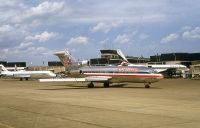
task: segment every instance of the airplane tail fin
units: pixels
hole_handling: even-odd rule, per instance
[[[15,67],[14,71],[18,71],[17,66],[15,63]]]
[[[9,71],[3,66],[5,65],[0,64],[0,71]]]
[[[128,62],[129,63],[127,59],[120,49],[117,49],[117,53],[123,60],[121,64],[119,65],[124,66],[128,66]]]
[[[68,50],[64,51],[60,51],[53,54],[56,55],[60,60],[62,64],[66,67],[68,67],[72,65],[73,61],[74,61],[72,56],[71,55]]]
[[[128,62],[127,58],[125,56],[120,49],[117,49],[117,54],[124,60],[122,61]]]

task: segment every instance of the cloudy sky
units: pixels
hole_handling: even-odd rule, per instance
[[[95,57],[99,57],[99,49],[121,49],[125,55],[140,56],[142,55],[146,57],[159,53],[180,52],[200,52],[200,0],[125,0],[43,0],[0,0],[0,60],[13,61],[26,61],[28,65],[42,65],[44,60],[46,65],[47,61],[59,60],[51,53],[62,50],[69,49],[75,58],[80,59],[87,59]]]

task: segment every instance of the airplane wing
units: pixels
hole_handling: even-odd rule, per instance
[[[167,69],[153,69],[159,73],[161,73],[167,71]]]
[[[105,82],[110,80],[111,78],[112,80],[112,77],[106,76],[87,76],[89,77],[81,78],[58,78],[44,79],[39,79],[39,82]]]
[[[161,73],[169,71],[174,71],[178,68],[167,68],[165,69],[155,69],[155,71],[158,71],[156,72]]]

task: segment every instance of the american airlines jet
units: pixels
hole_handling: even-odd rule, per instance
[[[82,67],[79,69],[80,73],[81,74],[85,76],[86,77],[80,78],[73,78],[45,79],[39,79],[40,82],[66,82],[70,81],[79,82],[89,82],[88,87],[89,88],[93,88],[94,86],[93,82],[98,82],[103,83],[105,88],[109,87],[109,84],[112,83],[120,83],[124,82],[139,83],[143,83],[145,84],[145,88],[149,88],[151,84],[152,83],[156,82],[163,78],[163,75],[156,72],[152,69],[144,66],[137,67],[139,66],[89,66],[85,67]],[[68,67],[70,65],[72,61],[68,59],[70,58],[69,57],[67,54],[64,56],[58,58],[60,58],[62,63],[67,62]],[[67,64],[62,64],[65,65]]]
[[[9,71],[2,65],[0,65],[0,75],[3,76],[9,77],[20,78],[21,81],[24,79],[28,80],[30,78],[52,78],[56,77],[56,74],[52,73],[54,72],[48,71],[27,71],[23,70],[17,71]]]

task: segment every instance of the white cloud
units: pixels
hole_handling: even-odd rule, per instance
[[[120,47],[127,46],[122,44],[127,44],[130,46],[136,46],[130,42],[137,42],[137,47],[133,47],[136,49],[144,45],[147,47],[150,43],[146,46],[145,42],[157,42],[157,40],[161,40],[159,37],[164,33],[169,33],[170,30],[174,30],[170,33],[176,33],[178,36],[172,34],[165,37],[162,41],[164,42],[177,41],[177,45],[164,45],[174,47],[174,49],[180,49],[178,45],[181,41],[184,44],[180,46],[186,49],[198,49],[199,44],[195,46],[189,45],[192,43],[185,43],[192,41],[187,39],[193,39],[197,42],[199,41],[198,30],[189,26],[193,26],[198,23],[199,19],[199,10],[200,5],[198,0],[192,1],[170,2],[166,0],[163,1],[159,0],[150,1],[142,0],[127,0],[123,1],[119,0],[111,0],[107,1],[97,0],[38,0],[34,1],[20,0],[0,0],[0,52],[3,51],[7,53],[13,52],[13,57],[10,54],[10,59],[22,55],[25,56],[28,49],[33,52],[36,50],[41,52],[46,50],[43,48],[37,48],[41,47],[51,48],[55,46],[55,49],[59,49],[66,44],[76,44],[74,45],[69,45],[70,48],[74,48],[78,51],[83,47],[87,47],[89,46],[93,49],[94,53],[102,46],[117,45]],[[59,37],[57,42],[52,42],[47,45],[46,43],[35,43],[38,42],[47,42],[53,38],[55,33],[51,33],[50,31],[54,32],[55,31],[59,32]],[[134,36],[128,32],[137,30],[141,32]],[[181,29],[176,30],[179,26],[186,26]],[[141,33],[146,33],[150,34],[151,38],[147,38],[149,36]],[[146,53],[145,50],[136,51],[140,54],[139,52]],[[85,52],[80,56],[84,57],[87,55]],[[78,37],[80,35],[91,35],[87,37],[82,36]],[[154,45],[159,48],[163,46],[161,45]],[[35,56],[36,63],[39,56]],[[59,46],[55,44],[59,41]],[[90,52],[87,57],[91,56]],[[176,7],[180,5],[180,9]],[[88,38],[92,36],[92,40]],[[155,29],[150,29],[150,26]],[[81,44],[88,44],[86,45],[79,45]],[[34,58],[29,56],[30,59]],[[169,29],[168,26],[172,26]],[[81,54],[77,54],[78,57]],[[103,39],[107,40],[102,41]]]
[[[50,2],[46,1],[42,3],[35,7],[32,7],[29,11],[28,13],[31,15],[43,15],[51,13],[55,13],[58,12],[64,8],[64,2]]]
[[[7,1],[3,0],[0,0],[0,7],[9,6],[13,6],[17,3],[16,2],[15,0],[5,0]]]
[[[3,34],[12,30],[14,28],[9,25],[2,25],[4,26],[0,26],[0,34]]]
[[[100,31],[106,33],[107,33],[112,29],[117,27],[122,23],[118,22],[112,22],[110,23],[100,22],[90,30],[93,32],[97,32]]]
[[[49,48],[41,47],[31,47],[27,48],[24,52],[32,55],[53,55],[53,50],[47,49]]]
[[[155,1],[157,2],[149,2],[142,0],[138,1],[132,0],[127,0],[123,1],[117,0],[102,1],[98,0],[87,0],[87,1],[72,2],[72,8],[73,6],[78,7],[74,9],[70,15],[69,20],[67,17],[66,20],[69,21],[77,22],[82,23],[108,23],[111,21],[122,21],[125,23],[135,24],[142,23],[152,23],[165,22],[167,19],[166,12],[159,6],[165,6],[164,2],[162,2],[158,0]]]
[[[17,49],[21,49],[26,48],[34,44],[31,42],[24,42],[22,43],[18,46],[17,45]]]
[[[126,34],[122,34],[124,35],[118,35],[114,41],[115,42],[120,44],[124,44],[129,42],[130,40],[130,35]]]
[[[137,31],[134,31],[130,33],[120,34],[114,39],[114,42],[120,44],[130,43],[131,42],[129,41],[134,42],[135,39],[138,33]]]
[[[88,37],[80,36],[78,37],[74,37],[70,39],[67,43],[68,45],[73,44],[83,44],[84,45],[88,43],[89,41]]]
[[[25,31],[27,30],[24,30],[11,24],[7,25],[9,24],[0,26],[0,46],[1,48],[5,48],[14,47],[14,46],[19,44],[19,43],[24,41],[21,40],[23,40],[25,35],[29,33]]]
[[[170,34],[162,39],[161,42],[162,43],[167,43],[172,42],[178,39],[179,37],[179,35],[175,33],[171,33],[173,34]]]
[[[161,38],[161,43],[165,43],[172,42],[178,39],[184,40],[188,39],[186,40],[200,40],[200,27],[195,27],[193,30],[193,28],[189,26],[186,26],[182,27],[178,33],[174,33],[170,34],[162,39]],[[179,36],[180,35],[182,36]]]
[[[193,28],[189,26],[185,26],[180,29],[183,31],[187,31],[192,29]]]
[[[9,59],[11,61],[21,61],[28,60],[32,61],[32,58],[38,58],[36,59],[43,57],[47,55],[49,56],[54,55],[52,54],[56,51],[47,48],[45,47],[38,47],[32,46],[32,43],[30,42],[28,43],[21,43],[20,46],[18,46],[11,48],[6,48],[2,49],[0,48],[1,59],[7,59],[5,60]]]
[[[16,13],[16,11],[14,16],[13,14],[12,22],[16,22],[15,23],[26,21],[24,20],[29,19],[31,18],[34,19],[38,18],[40,19],[44,18],[45,21],[46,17],[48,18],[55,17],[53,16],[57,15],[64,10],[65,4],[64,2],[52,2],[46,1],[42,3],[41,3],[37,6],[36,7],[32,7],[29,9],[28,7],[24,8],[21,8],[21,11],[17,10],[15,10],[19,12]]]
[[[44,31],[43,33],[35,35],[36,36],[27,36],[25,39],[25,41],[36,41],[34,40],[41,42],[45,42],[49,40],[49,39],[54,37],[58,34],[53,32],[48,32]]]
[[[185,31],[182,35],[183,38],[186,39],[192,39],[196,40],[200,39],[200,27],[197,27],[192,30]]]
[[[107,39],[100,41],[100,44],[107,44],[109,40],[108,37]]]
[[[139,35],[139,39],[142,40],[144,40],[148,38],[150,36],[144,33],[143,33]]]

